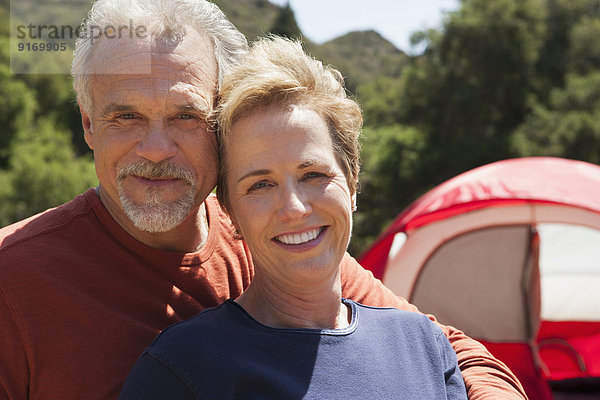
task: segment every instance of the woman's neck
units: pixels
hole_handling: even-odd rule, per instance
[[[303,328],[326,329],[339,329],[349,326],[351,319],[351,314],[348,307],[341,302],[341,287],[338,275],[330,281],[303,286],[299,285],[292,288],[285,285],[279,285],[263,279],[257,274],[248,288],[236,301],[257,321],[267,326],[279,328]]]

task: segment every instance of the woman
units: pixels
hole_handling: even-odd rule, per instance
[[[359,105],[347,98],[340,73],[305,55],[299,44],[280,38],[269,38],[257,42],[244,62],[225,79],[220,94],[222,102],[217,114],[221,165],[217,196],[252,253],[255,269],[254,281],[241,296],[166,329],[142,355],[125,384],[121,398],[220,399],[247,398],[290,399],[466,399],[466,392],[454,352],[441,330],[422,314],[365,306],[341,298],[340,263],[350,240],[359,169],[358,137],[362,119]]]

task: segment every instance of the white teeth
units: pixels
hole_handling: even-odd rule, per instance
[[[286,244],[291,244],[296,245],[305,243],[316,238],[321,232],[321,228],[310,231],[301,233],[302,234],[293,234],[278,236],[275,239],[279,241]]]

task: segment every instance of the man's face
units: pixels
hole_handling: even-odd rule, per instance
[[[123,226],[149,232],[167,232],[178,226],[187,218],[194,218],[199,206],[215,186],[217,174],[216,138],[208,130],[206,119],[213,106],[217,79],[217,68],[212,44],[207,37],[189,29],[183,40],[173,48],[147,39],[127,40],[123,41],[106,39],[99,43],[92,56],[91,63],[96,72],[100,67],[103,73],[90,76],[92,110],[81,110],[86,142],[94,152],[96,169],[100,184],[100,197],[111,214]]]

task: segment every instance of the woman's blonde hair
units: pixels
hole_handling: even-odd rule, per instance
[[[339,71],[307,55],[303,50],[300,42],[276,36],[270,36],[257,41],[252,45],[249,53],[230,73],[225,76],[219,92],[220,102],[214,117],[217,131],[220,165],[217,195],[222,206],[226,211],[229,206],[227,188],[227,138],[233,124],[241,118],[250,114],[258,109],[270,106],[286,107],[293,106],[302,106],[317,112],[328,125],[336,157],[345,175],[351,194],[356,193],[360,166],[360,151],[359,138],[362,125],[362,114],[359,105],[347,96],[343,79]]]

